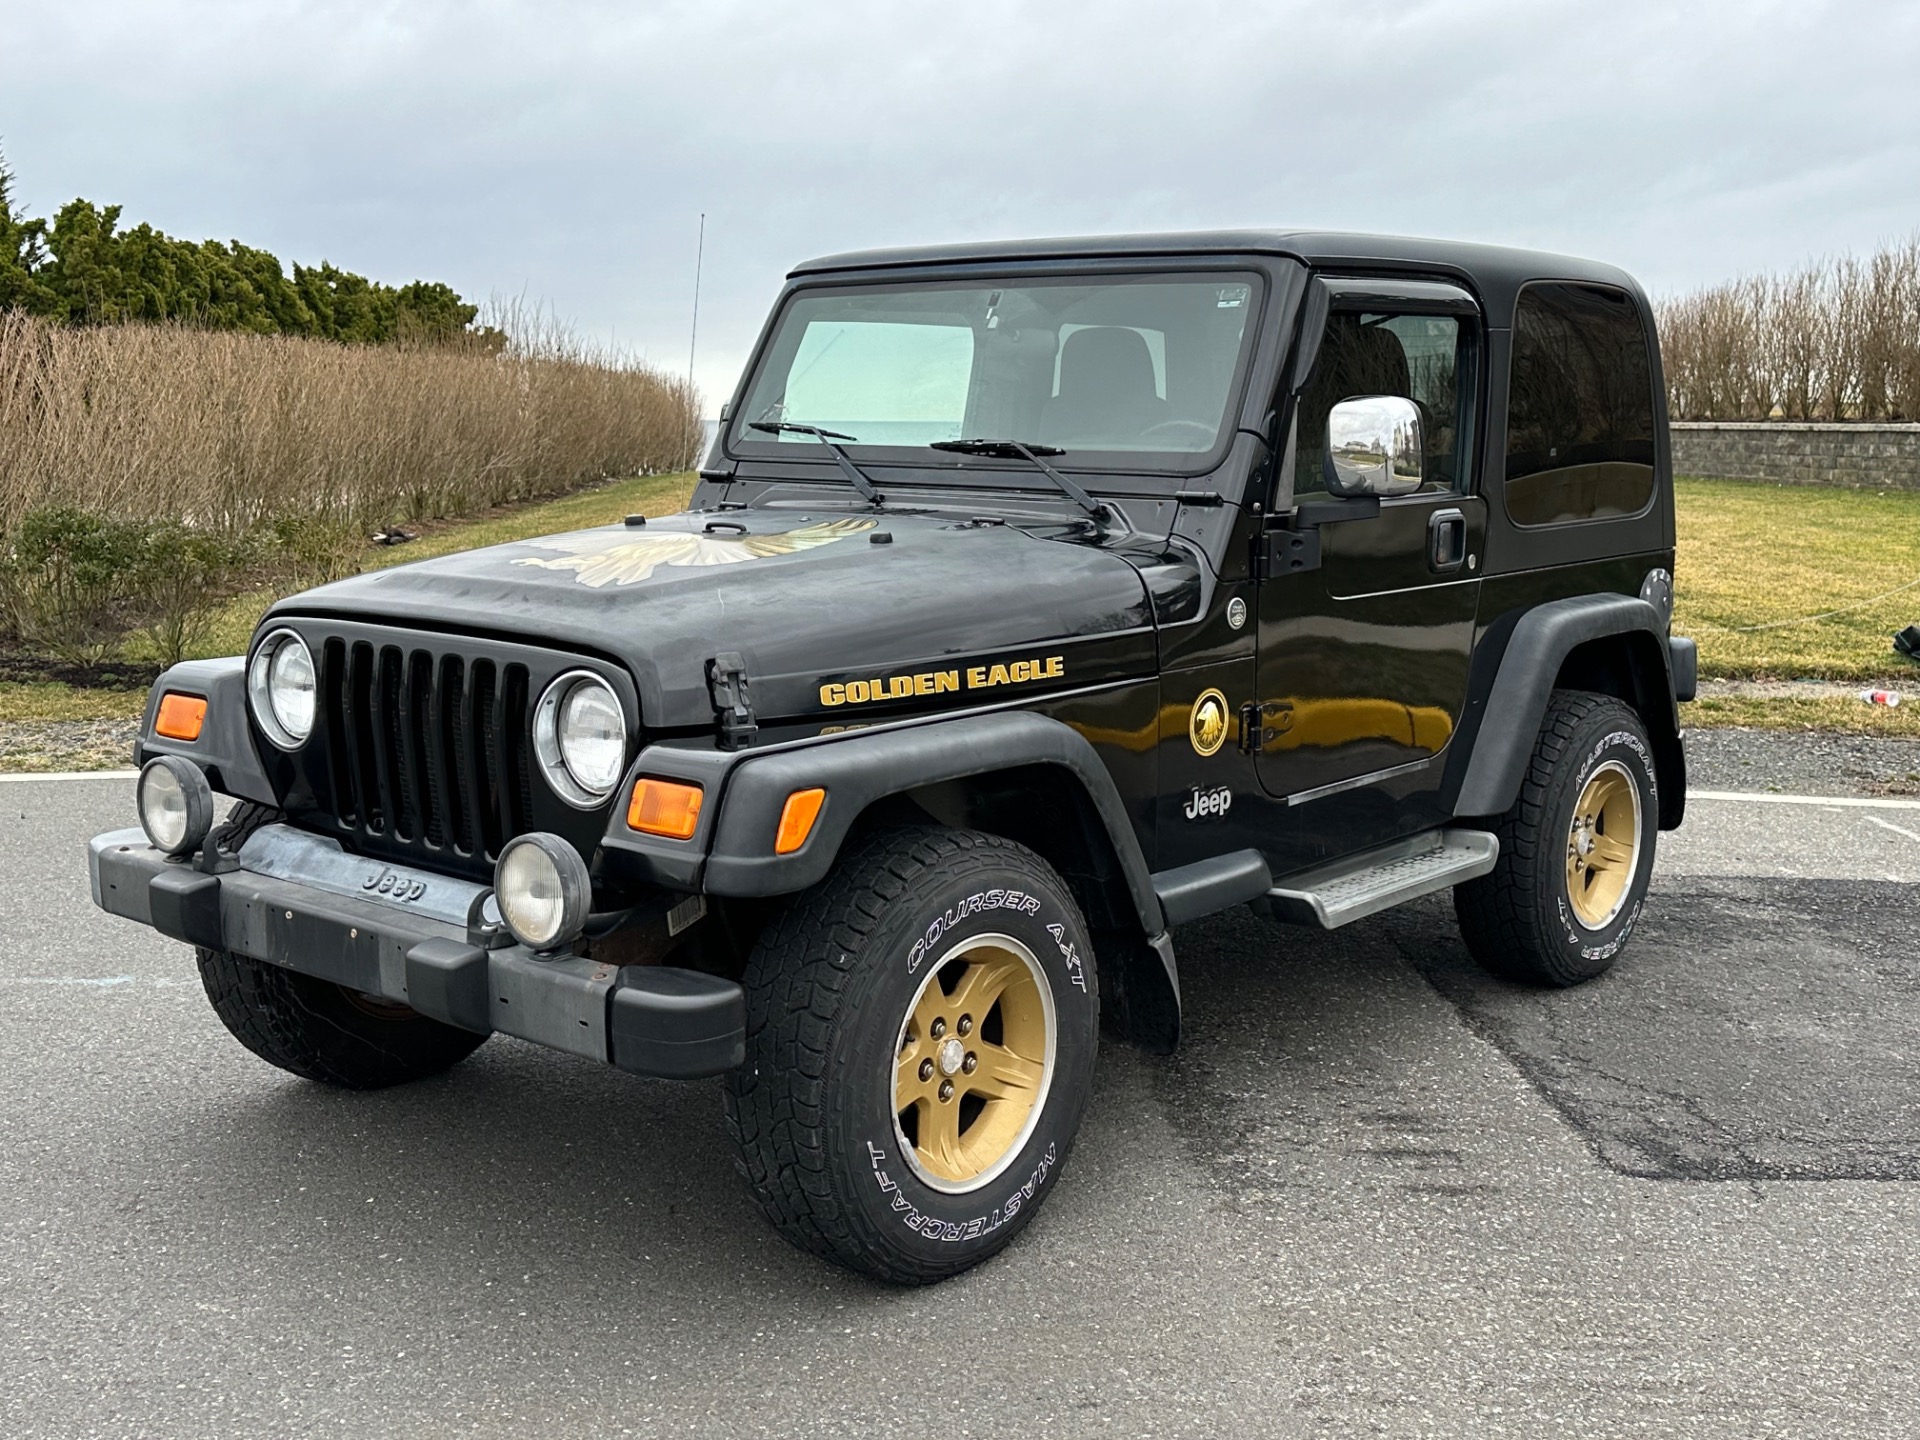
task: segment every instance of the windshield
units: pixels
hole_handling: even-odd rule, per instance
[[[1063,450],[1062,464],[1168,464],[1212,451],[1220,438],[1259,292],[1257,276],[1242,273],[1160,274],[995,282],[934,283],[802,291],[784,310],[741,411],[733,417],[732,443],[821,446],[811,434],[762,435],[746,428],[756,421],[816,426],[850,436],[847,446],[923,447],[938,441],[1010,438]]]

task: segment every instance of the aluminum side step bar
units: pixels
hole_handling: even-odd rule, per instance
[[[1331,930],[1407,901],[1489,873],[1497,861],[1500,846],[1494,834],[1477,830],[1447,829],[1427,833],[1286,878],[1268,891],[1264,901],[1274,919]]]

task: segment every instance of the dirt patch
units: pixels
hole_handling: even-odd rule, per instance
[[[75,665],[20,648],[15,644],[0,643],[0,681],[24,684],[55,682],[80,688],[118,690],[146,690],[160,673],[160,665],[112,660],[89,666]]]

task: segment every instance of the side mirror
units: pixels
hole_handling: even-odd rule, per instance
[[[1395,396],[1369,396],[1345,399],[1332,407],[1327,423],[1326,486],[1330,494],[1346,497],[1402,495],[1418,490],[1423,482],[1423,439],[1420,412],[1411,400]]]

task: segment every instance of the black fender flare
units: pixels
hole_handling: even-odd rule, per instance
[[[656,746],[643,753],[633,772],[699,778],[716,800],[687,849],[704,851],[696,866],[654,868],[657,877],[718,896],[768,897],[799,893],[826,878],[857,818],[876,802],[923,786],[1044,764],[1062,770],[1084,795],[1109,844],[1139,928],[1119,960],[1122,995],[1116,997],[1124,1026],[1134,1039],[1151,1050],[1170,1051],[1177,1042],[1180,1004],[1177,968],[1165,912],[1113,778],[1085,737],[1062,722],[1031,711],[1016,710],[822,737],[809,743],[725,754]],[[790,855],[773,853],[779,818],[793,791],[823,787],[827,796],[807,840]],[[605,843],[659,862],[661,844],[623,831],[617,817]]]
[[[1600,638],[1645,634],[1651,651],[1662,657],[1658,696],[1648,696],[1647,710],[1659,703],[1664,713],[1648,715],[1661,785],[1661,829],[1676,828],[1685,808],[1685,771],[1678,731],[1674,655],[1664,617],[1652,603],[1634,596],[1609,594],[1571,597],[1542,604],[1523,613],[1514,624],[1485,703],[1483,716],[1453,809],[1456,816],[1485,817],[1504,813],[1517,797],[1561,667],[1577,646]]]
[[[248,716],[244,656],[180,662],[166,669],[149,689],[139,738],[135,741],[134,760],[137,766],[160,754],[178,755],[201,766],[213,791],[272,807],[280,804],[256,751]],[[207,709],[199,739],[189,743],[156,735],[153,729],[160,698],[170,691],[205,698]]]
[[[706,862],[703,888],[718,895],[765,896],[794,893],[820,882],[831,868],[854,821],[874,802],[921,786],[1037,764],[1055,765],[1069,772],[1090,800],[1112,846],[1143,931],[1150,936],[1165,930],[1166,922],[1142,852],[1113,781],[1090,743],[1069,725],[1030,711],[1011,711],[871,732],[849,732],[822,743],[741,756],[727,779]],[[773,840],[788,795],[812,787],[824,787],[827,796],[807,841],[791,855],[773,854]]]

